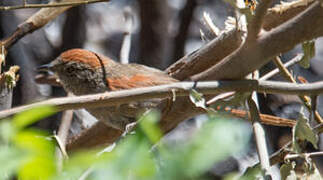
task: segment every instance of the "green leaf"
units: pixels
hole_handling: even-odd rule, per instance
[[[0,149],[0,162],[3,162],[1,163],[0,164],[0,179],[11,179],[8,177],[11,177],[16,171],[21,164],[22,163],[26,161],[26,153],[16,148],[12,147],[5,146],[1,146]]]
[[[322,177],[318,169],[315,167],[311,173],[306,173],[304,174],[302,179],[311,180],[321,180],[322,178]]]
[[[28,155],[28,160],[24,163],[22,163],[19,169],[18,174],[19,179],[25,180],[26,179],[47,179],[54,175],[56,171],[55,156],[55,150],[54,143],[50,140],[46,139],[45,134],[41,131],[31,130],[27,130],[29,131],[24,131],[18,132],[14,138],[13,142],[17,147],[27,151]]]
[[[112,162],[105,156],[98,156],[98,150],[89,150],[85,151],[75,152],[74,154],[70,155],[68,160],[64,162],[63,169],[63,173],[59,173],[55,179],[56,180],[75,179],[79,179],[82,174],[86,171],[92,167],[93,167],[97,168],[97,164],[104,161],[108,162]]]
[[[313,40],[311,41],[307,41],[303,43],[302,42],[302,46],[304,54],[304,55],[300,62],[299,63],[301,67],[305,68],[309,68],[310,66],[310,61],[315,55],[315,41]]]
[[[217,107],[235,107],[244,107],[244,102],[250,97],[250,93],[242,93],[236,92],[234,95],[226,99],[219,99],[213,103],[212,102],[212,107],[217,109]]]
[[[316,166],[314,162],[312,160],[310,156],[305,156],[305,161],[303,165],[303,169],[305,173],[303,175],[303,179],[310,180],[322,179],[322,178],[319,171]]]
[[[239,179],[240,180],[247,180],[258,179],[262,179],[259,177],[263,177],[262,173],[263,174],[263,172],[261,170],[260,166],[251,166],[253,167],[248,167],[244,173]]]
[[[293,128],[293,144],[297,145],[296,144],[296,140],[298,137],[298,139],[303,141],[306,140],[312,143],[312,145],[316,148],[318,148],[317,143],[318,145],[318,135],[314,133],[313,129],[310,126],[308,122],[308,121],[302,113],[296,123],[296,124]]]
[[[296,174],[294,170],[296,163],[294,162],[290,162],[292,163],[286,163],[282,165],[280,169],[281,177],[282,180],[285,180],[289,178],[289,179],[293,179],[294,176],[296,180]]]
[[[0,146],[2,141],[5,145],[8,145],[11,139],[15,134],[16,132],[14,128],[12,127],[12,123],[8,120],[2,120],[0,123]]]
[[[160,114],[159,112],[155,110],[152,110],[147,113],[146,113],[139,119],[140,125],[140,127],[144,133],[149,139],[152,143],[157,143],[160,139],[162,136],[162,134],[158,126],[157,127],[157,122],[158,122],[160,118]]]
[[[223,160],[229,156],[242,151],[246,145],[249,139],[250,135],[247,125],[240,122],[227,119],[220,118],[217,116],[213,116],[214,118],[204,125],[196,134],[192,140],[184,144],[174,148],[169,154],[165,161],[168,162],[165,166],[166,177],[167,176],[171,179],[175,177],[179,179],[191,178],[195,178],[211,168],[213,164],[222,160]]]
[[[38,121],[55,113],[56,111],[54,107],[50,106],[41,106],[43,107],[39,107],[28,110],[17,115],[13,118],[13,124],[17,129],[21,129],[34,123]]]
[[[56,172],[56,168],[53,157],[41,156],[34,156],[36,157],[32,157],[27,163],[23,164],[22,168],[19,170],[18,175],[19,179],[24,180],[29,180],[40,179],[45,180],[51,178]]]
[[[206,109],[205,98],[204,100],[203,94],[200,93],[193,89],[192,89],[190,93],[189,97],[191,101],[192,102],[194,103],[196,107],[200,107],[204,109]]]

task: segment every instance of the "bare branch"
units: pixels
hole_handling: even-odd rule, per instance
[[[102,2],[106,2],[110,0],[91,0],[75,2],[62,2],[58,3],[40,4],[26,4],[26,1],[24,0],[23,3],[23,5],[11,6],[0,6],[0,11],[16,10],[19,9],[36,8],[47,8],[58,7],[71,6],[75,6],[84,4],[88,4]]]
[[[272,0],[261,0],[255,11],[255,14],[248,23],[247,26],[248,33],[246,41],[255,40],[261,29],[262,25],[262,23],[266,14],[267,10],[271,4],[272,2]]]
[[[283,65],[286,69],[287,68],[301,61],[301,60],[304,55],[303,54],[299,54],[293,58]],[[277,68],[276,68],[275,69],[268,73],[262,76],[259,80],[267,80],[275,75],[279,73],[279,69]]]
[[[268,31],[273,28],[278,26],[290,19],[294,17],[307,8],[315,1],[313,0],[298,0],[290,2],[285,2],[282,4],[276,5],[275,7],[268,9],[265,19],[263,22],[263,28]]]
[[[274,116],[265,114],[260,114],[260,119],[261,123],[268,125],[284,127],[292,127],[297,123],[295,122],[297,121],[284,118]],[[228,110],[228,112],[234,116],[242,118],[244,118],[248,116],[250,120],[250,114],[246,111],[236,109]]]
[[[201,73],[193,76],[191,79],[195,81],[203,80],[236,79],[242,78],[270,61],[270,59],[284,52],[291,50],[296,45],[304,41],[319,37],[323,35],[323,24],[320,19],[323,19],[323,9],[319,2],[315,2],[306,10],[294,18],[269,32],[264,33],[256,42],[251,44],[247,43],[221,61],[221,62]]]
[[[279,68],[282,75],[287,81],[294,83],[296,83],[296,81],[292,75],[288,70],[289,69],[285,68],[280,58],[278,57],[277,56],[274,60],[274,62],[278,68]],[[310,97],[306,96],[299,96],[299,97],[304,104],[307,109],[308,109],[310,113],[312,109],[311,105],[311,101]],[[322,123],[323,123],[323,121],[321,117],[317,111],[315,110],[314,109],[314,114],[315,118],[319,124]],[[315,113],[316,112],[318,113]]]
[[[74,4],[70,6],[64,6],[52,8],[44,8],[40,9],[37,13],[34,14],[21,24],[17,27],[17,28],[12,34],[12,35],[1,41],[0,42],[1,47],[3,45],[5,49],[7,49],[13,45],[16,42],[27,34],[32,32],[42,27],[62,13],[70,8],[76,5],[81,1],[79,0],[61,0],[59,4],[73,3],[77,3],[74,5]],[[47,5],[55,4],[54,0]],[[103,0],[105,1],[109,1],[110,0]]]
[[[123,41],[121,46],[120,55],[120,62],[124,64],[130,63],[129,62],[129,58],[131,47],[131,34],[133,30],[134,18],[133,12],[131,12],[131,10],[129,7],[124,9],[124,10],[125,28]]]
[[[62,142],[64,146],[66,145],[66,141],[68,136],[69,129],[73,119],[73,110],[66,110],[68,111],[64,111],[63,113],[61,122],[58,133],[58,136]]]
[[[266,141],[265,133],[264,129],[260,123],[260,118],[258,109],[254,100],[250,97],[248,100],[248,104],[250,112],[250,118],[252,122],[254,132],[256,141],[258,155],[260,162],[262,170],[264,170],[267,175],[269,173],[270,165],[269,158]]]
[[[292,141],[291,141],[287,143],[283,146],[283,147],[271,155],[270,160],[271,165],[274,165],[278,163],[284,162],[284,160],[286,156],[286,155],[290,153],[290,149],[292,144]],[[320,124],[313,128],[313,129],[315,133],[319,134],[323,132],[323,124]]]
[[[77,136],[74,137],[70,139],[69,140],[66,147],[67,151],[77,150],[78,149],[87,148],[106,145],[114,143],[122,134],[123,132],[117,129],[108,126],[101,122],[98,122],[95,124],[90,128],[86,130]]]
[[[228,32],[224,32],[218,37],[210,42],[202,48],[190,54],[185,56],[169,67],[166,71],[173,77],[180,80],[184,80],[192,75],[202,72],[206,69],[217,63],[232,52],[239,47],[242,41],[242,32],[235,29]]]
[[[301,158],[308,157],[319,156],[323,156],[323,152],[322,151],[320,152],[304,153],[298,154],[289,154],[285,156],[285,159],[292,159]]]
[[[323,93],[323,81],[306,84],[298,84],[283,82],[249,80],[242,80],[240,81],[226,81],[194,82],[182,82],[165,85],[118,91],[102,93],[101,94],[87,95],[75,97],[56,98],[11,109],[10,110],[0,111],[0,118],[4,118],[34,107],[48,105],[56,106],[60,111],[64,110],[73,109],[85,108],[106,107],[129,103],[135,101],[145,100],[147,99],[172,97],[175,91],[177,97],[188,96],[191,90],[194,89],[206,95],[211,94],[215,94],[232,91],[247,92],[255,91],[259,92],[274,93],[307,95],[309,94],[314,95]]]

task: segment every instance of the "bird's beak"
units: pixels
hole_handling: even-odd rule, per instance
[[[52,71],[53,65],[51,64],[44,64],[46,65],[42,65],[38,67],[37,66],[37,71],[40,72],[47,72]]]

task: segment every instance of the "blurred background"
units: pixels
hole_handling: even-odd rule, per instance
[[[202,20],[204,12],[209,13],[215,25],[222,30],[225,26],[225,21],[228,16],[234,16],[234,9],[228,4],[220,0],[112,0],[114,1],[78,6],[69,10],[44,27],[26,36],[9,49],[5,70],[12,65],[17,65],[21,66],[19,85],[14,89],[13,106],[17,106],[53,97],[67,96],[63,88],[37,84],[34,79],[36,73],[35,68],[39,65],[50,62],[62,52],[72,48],[83,48],[106,55],[117,61],[120,57],[120,51],[125,32],[128,28],[125,19],[125,12],[131,14],[133,21],[133,25],[131,29],[131,42],[130,61],[158,68],[163,70],[186,54],[193,52],[205,44],[210,37]],[[302,105],[297,96],[259,95],[259,100],[262,113],[271,114],[286,118],[297,119],[299,110]],[[250,149],[239,157],[233,157],[217,165],[210,171],[210,176],[219,177],[231,171],[242,170],[258,161],[254,146],[251,139]],[[323,79],[323,38],[316,39],[316,56],[312,59],[310,69],[304,69],[296,65],[291,68],[294,76],[301,75],[311,82]],[[0,11],[0,39],[4,38],[10,35],[18,25],[38,10],[36,9],[24,9],[12,11]],[[201,117],[184,122],[176,129],[164,138],[170,143],[179,143],[189,137],[191,133],[202,124],[205,118]],[[271,154],[291,139],[291,129],[270,126],[266,126]],[[61,115],[59,114],[36,124],[40,127],[54,132],[59,125]],[[85,115],[87,121],[71,130],[75,133],[96,121],[83,111],[77,111],[74,119],[84,119]],[[289,60],[303,50],[298,46],[292,51],[282,55],[284,61]],[[0,5],[15,5],[20,4],[22,0],[1,0]],[[262,75],[276,67],[272,62],[261,69]],[[323,114],[323,98],[319,96],[318,111]],[[28,3],[46,3],[49,1],[35,0],[28,0]],[[320,165],[322,171],[323,158],[314,158]],[[201,30],[205,33],[206,40],[201,38]],[[276,76],[273,80],[283,80],[283,78]],[[323,142],[321,141],[319,149],[323,150]]]

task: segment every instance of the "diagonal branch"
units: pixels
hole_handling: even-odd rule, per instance
[[[322,21],[323,17],[323,9],[319,2],[315,2],[306,10],[287,22],[269,32],[265,33],[258,39],[256,43],[246,44],[224,59],[219,63],[205,71],[190,78],[195,81],[202,80],[236,79],[240,79],[269,62],[271,58],[288,51],[298,44],[304,41],[319,37],[323,35],[323,25]]]
[[[248,33],[246,41],[255,40],[257,37],[261,29],[263,21],[268,9],[272,2],[272,0],[261,0],[261,1],[257,7],[255,11],[255,15],[251,17],[251,19],[247,26]]]
[[[11,6],[0,6],[0,11],[2,10],[4,11],[20,9],[33,8],[45,8],[58,7],[71,6],[75,6],[84,4],[88,4],[101,2],[110,1],[108,0],[92,0],[82,1],[82,0],[78,2],[62,2],[58,3],[40,4],[28,4],[24,3],[23,5]]]
[[[190,54],[185,56],[169,67],[167,68],[166,72],[174,78],[179,80],[183,80],[193,75],[204,71],[204,70],[217,63],[232,52],[239,47],[242,41],[242,31],[235,29],[227,32],[223,32],[219,37],[211,41],[206,45],[202,48]]]
[[[264,21],[263,22],[263,28],[268,31],[271,29],[276,27],[280,25],[298,14],[307,8],[315,1],[313,0],[296,0],[298,1],[286,2],[275,6],[275,7],[268,9],[268,11]]]
[[[230,54],[234,51],[241,45],[243,32],[240,30],[234,29],[227,32],[223,32],[219,37],[209,42],[209,43],[198,50],[190,54],[185,56],[169,67],[166,71],[168,73],[173,77],[177,79],[182,80],[186,79],[191,76],[204,71],[220,62],[224,58]],[[297,9],[295,10],[294,6],[285,7],[284,11],[280,12],[276,10],[269,9],[266,15],[263,20],[264,24],[264,28],[269,29],[273,28],[287,21],[295,16],[300,13],[310,5],[299,5]],[[278,24],[270,23],[269,24],[266,22],[279,22]],[[303,0],[298,0],[297,2],[305,1]],[[250,52],[251,55],[256,52]]]
[[[283,64],[280,58],[278,57],[277,56],[274,60],[274,62],[279,69],[283,77],[288,81],[294,83],[296,83],[296,81],[292,75],[288,70]],[[311,103],[311,101],[310,97],[306,96],[299,96],[299,97],[304,104],[306,108],[307,108],[310,113],[312,109]],[[320,124],[321,123],[323,123],[323,121],[321,117],[317,111],[316,110],[312,110],[314,111],[315,120]]]
[[[26,35],[26,34],[31,33],[36,30],[42,27],[62,13],[72,7],[79,4],[78,3],[82,0],[61,0],[60,3],[70,3],[74,4],[70,6],[57,7],[53,8],[44,8],[40,9],[37,13],[34,14],[21,24],[17,27],[17,28],[12,34],[12,35],[1,41],[0,40],[0,45],[5,47],[6,50],[10,47],[20,39]],[[48,5],[55,4],[55,1],[51,1]],[[106,0],[104,1],[108,1],[110,0]]]
[[[252,98],[250,97],[248,100],[248,104],[250,111],[250,118],[252,122],[253,130],[255,137],[257,148],[257,153],[260,161],[261,167],[261,169],[265,171],[266,175],[267,174],[269,173],[270,165],[267,145],[266,140],[265,131],[263,127],[260,123],[260,118],[258,109],[256,104]]]

